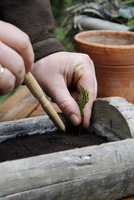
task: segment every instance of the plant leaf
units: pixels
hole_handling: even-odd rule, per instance
[[[122,17],[129,19],[133,17],[134,7],[132,6],[123,6],[123,7],[119,9],[119,12]]]
[[[78,104],[80,109],[81,115],[81,117],[82,121],[81,119],[81,124],[79,128],[79,136],[81,131],[81,130],[84,118],[84,110],[83,110],[86,104],[89,100],[89,93],[86,88],[83,87],[81,83],[79,83],[80,85],[81,91],[78,98]]]
[[[125,2],[126,5],[133,4],[134,4],[134,0],[129,0]]]
[[[96,10],[89,8],[87,8],[82,11],[88,13],[93,13],[99,16],[104,19],[104,16]]]
[[[134,17],[130,19],[129,18],[127,25],[129,26],[133,26],[134,24]]]
[[[134,25],[132,25],[131,27],[130,25],[129,31],[134,31]]]

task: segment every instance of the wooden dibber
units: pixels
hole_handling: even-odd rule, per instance
[[[53,122],[57,127],[59,130],[64,131],[65,131],[65,126],[60,118],[54,109],[51,104],[47,99],[45,96],[44,92],[43,91],[33,76],[31,72],[29,72],[25,74],[25,76],[24,81],[26,85],[34,96],[39,102],[45,111]]]

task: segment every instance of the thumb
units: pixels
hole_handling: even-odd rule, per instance
[[[53,98],[62,111],[69,119],[75,126],[79,126],[81,122],[81,116],[78,104],[77,103],[74,99],[70,94],[64,81],[61,88],[61,85],[56,87],[58,89],[54,91],[53,92]]]

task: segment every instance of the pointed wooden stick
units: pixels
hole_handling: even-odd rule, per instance
[[[45,95],[43,91],[33,76],[31,72],[27,72],[25,75],[24,81],[26,85],[34,96],[40,103],[43,108],[53,122],[57,127],[59,130],[64,131],[65,131],[65,126],[55,110],[54,109],[51,104],[47,99],[45,96]]]

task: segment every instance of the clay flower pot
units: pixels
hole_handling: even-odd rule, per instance
[[[75,36],[76,47],[77,51],[88,54],[93,61],[95,66],[96,73],[98,84],[98,97],[101,98],[101,97],[120,96],[125,98],[130,102],[134,103],[134,33],[126,31],[99,30],[93,31],[86,31],[79,33]]]

